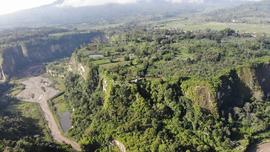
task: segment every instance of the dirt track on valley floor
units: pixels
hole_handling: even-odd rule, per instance
[[[75,150],[80,151],[81,151],[80,145],[64,136],[62,134],[58,126],[50,109],[47,101],[59,93],[59,91],[50,86],[52,82],[48,79],[41,76],[36,76],[38,77],[32,77],[25,80],[22,80],[21,83],[25,85],[25,89],[17,95],[17,99],[18,98],[25,101],[39,103],[42,110],[45,118],[48,123],[49,129],[50,127],[51,134],[56,141],[61,143],[70,144]]]
[[[126,148],[124,144],[117,140],[113,140],[112,143],[113,145],[118,147],[121,152],[126,152]]]

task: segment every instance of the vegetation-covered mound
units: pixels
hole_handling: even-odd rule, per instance
[[[166,30],[141,30],[109,35],[109,41],[104,43],[95,43],[75,52],[70,62],[71,73],[67,76],[65,98],[73,108],[73,128],[69,131],[70,135],[80,141],[85,151],[101,150],[99,151],[117,150],[111,145],[117,141],[122,142],[128,151],[244,151],[250,143],[269,137],[269,127],[270,117],[269,113],[270,105],[267,100],[269,92],[268,88],[264,83],[270,80],[269,74],[263,71],[269,71],[269,39],[265,37],[256,37],[250,34],[242,34],[230,29],[219,31],[203,31],[191,32],[174,30],[170,31]]]

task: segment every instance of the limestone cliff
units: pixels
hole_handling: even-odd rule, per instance
[[[255,101],[262,101],[269,98],[270,92],[270,63],[266,62],[260,63],[254,63],[247,65],[231,69],[219,75],[208,80],[203,80],[191,78],[190,80],[183,82],[181,87],[185,96],[202,107],[209,110],[214,111],[222,110],[227,109],[231,107],[238,106],[242,106],[245,102],[255,99]]]
[[[270,92],[270,63],[266,62],[261,63],[259,62],[235,68],[229,69],[212,77],[208,79],[200,78],[190,78],[186,79],[181,82],[181,87],[178,88],[177,92],[182,92],[182,95],[187,98],[194,102],[195,105],[198,105],[204,109],[216,114],[221,111],[226,111],[233,107],[238,106],[243,106],[245,102],[253,100],[258,101],[262,101],[269,98]],[[123,82],[118,80],[114,82],[110,75],[105,69],[99,68],[99,75],[98,73],[99,84],[102,88],[104,95],[105,108],[107,106],[108,100],[110,96],[110,92],[113,87],[117,84],[129,83],[131,85],[138,83],[139,82]],[[88,81],[93,77],[89,76],[89,72],[91,75],[91,68],[88,64],[83,62],[79,62],[75,54],[70,61],[70,71],[80,75],[83,79]],[[142,91],[141,94],[153,94],[150,92]],[[152,79],[146,80],[152,83]],[[164,88],[164,93],[166,90]]]
[[[39,38],[32,40],[23,41],[15,45],[0,49],[1,62],[0,69],[1,73],[0,76],[0,80],[4,81],[10,77],[14,76],[18,71],[30,65],[38,64],[55,60],[56,59],[62,58],[70,56],[75,49],[80,47],[81,45],[89,43],[92,39],[102,35],[100,32],[94,32],[90,33],[81,33],[66,35],[58,37],[53,37]]]
[[[87,75],[87,71],[90,69],[85,65],[86,64],[79,61],[78,60],[74,55],[73,55],[70,60],[69,65],[69,72],[74,72],[72,73],[78,74],[83,77],[84,80],[86,80]]]

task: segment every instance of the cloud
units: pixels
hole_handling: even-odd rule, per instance
[[[178,3],[202,3],[205,1],[203,0],[166,0],[167,2]]]
[[[32,8],[40,6],[49,4],[54,2],[56,0],[0,0],[0,15],[15,12],[20,10]]]
[[[175,3],[201,3],[209,1],[210,0],[166,0],[164,1]],[[232,2],[239,1],[237,2],[242,1],[262,1],[260,0],[214,0],[217,2],[224,1],[222,2],[226,1],[228,2]]]
[[[64,2],[60,5],[63,6],[71,6],[75,7],[84,6],[89,6],[102,5],[110,3],[124,4],[131,3],[135,3],[138,1],[136,0],[64,0]]]
[[[59,0],[63,2],[59,5],[62,6],[69,6],[76,7],[85,6],[89,6],[102,5],[110,3],[122,4],[126,4],[140,2],[155,2],[155,0]],[[162,1],[174,3],[201,3],[205,1],[203,0],[158,0],[159,2]]]
[[[202,3],[208,1],[210,1],[209,0],[57,0],[62,3],[58,5],[61,6],[70,6],[74,7],[87,6],[91,6],[102,5],[110,3],[123,4],[133,3],[140,2],[149,2],[162,1],[174,3]],[[261,1],[259,0],[216,0],[216,2],[221,1],[226,1],[230,2],[239,1]],[[214,0],[210,0],[211,1],[213,1]]]

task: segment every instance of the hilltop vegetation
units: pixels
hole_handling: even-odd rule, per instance
[[[73,128],[69,131],[70,135],[80,141],[85,151],[91,151],[96,150],[101,151],[116,150],[116,147],[112,146],[111,141],[117,140],[123,143],[129,151],[241,151],[245,151],[249,144],[269,137],[269,124],[270,120],[268,95],[270,90],[262,84],[269,81],[270,75],[261,71],[269,71],[269,37],[255,37],[250,34],[240,34],[229,28],[218,32],[213,30],[192,32],[177,30],[156,30],[142,29],[116,34],[111,34],[108,42],[91,44],[74,52],[71,61],[72,72],[67,78],[65,83],[66,87],[65,98],[73,109]]]
[[[48,74],[59,83],[54,85],[61,89],[62,93],[54,99],[51,106],[56,114],[56,119],[61,114],[68,111],[72,114],[72,127],[67,131],[68,135],[80,143],[84,151],[120,151],[115,144],[116,141],[122,143],[128,151],[172,151],[187,152],[191,151],[214,152],[244,152],[250,145],[270,138],[270,86],[270,37],[264,33],[269,33],[270,22],[269,1],[244,4],[234,8],[225,9],[221,4],[228,4],[225,0],[220,3],[211,2],[200,5],[185,4],[181,6],[169,3],[152,1],[148,3],[90,7],[68,8],[51,5],[21,12],[16,18],[12,15],[0,18],[0,28],[2,19],[10,18],[10,25],[20,23],[23,15],[23,24],[31,26],[32,22],[38,25],[48,25],[55,24],[74,29],[70,30],[59,28],[22,28],[11,30],[0,31],[0,80],[5,80],[16,75],[18,71],[28,66],[46,62],[72,55],[71,59],[49,64],[46,69]],[[0,90],[1,97],[0,102],[0,151],[6,150],[15,151],[72,151],[70,147],[54,143],[51,138],[48,130],[37,106],[29,103],[20,103],[15,99],[7,95],[13,86],[4,86]],[[98,28],[94,25],[102,25],[102,32],[96,31],[92,32],[87,29]],[[43,14],[44,10],[49,10],[47,14]],[[211,7],[224,9],[213,10]],[[44,16],[50,18],[44,21]]]
[[[156,77],[168,79],[172,78],[174,75],[178,76],[180,75],[184,77],[191,76],[202,76],[207,77],[229,68],[244,65],[258,59],[269,56],[269,38],[265,36],[258,37],[252,34],[242,34],[230,29],[225,29],[221,31],[209,30],[196,31],[194,32],[179,30],[161,30],[149,31],[145,29],[147,31],[141,30],[128,32],[118,35],[112,35],[109,42],[105,43],[95,43],[77,51],[74,54],[75,60],[82,63],[90,62],[100,66],[108,71],[120,80],[131,80],[140,77]]]

